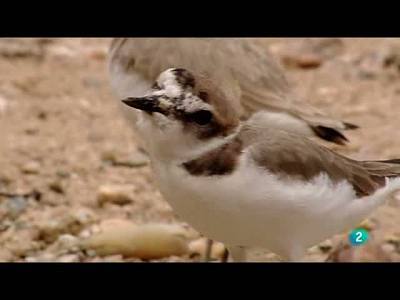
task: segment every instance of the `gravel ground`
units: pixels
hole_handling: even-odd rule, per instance
[[[0,39],[0,261],[59,261],[63,262],[120,261],[202,261],[206,240],[177,217],[156,189],[146,158],[137,149],[132,131],[120,113],[117,103],[110,90],[106,62],[109,39]],[[340,152],[357,159],[400,158],[400,122],[398,104],[400,93],[400,39],[269,39],[259,41],[281,61],[298,93],[321,109],[362,127],[347,134],[351,142],[347,147],[330,146]],[[371,238],[364,247],[348,247],[346,235],[339,235],[311,249],[305,259],[310,261],[400,261],[400,208],[382,207],[361,225],[370,231]],[[278,261],[277,257],[264,251],[252,250],[250,256],[252,260]],[[223,244],[215,243],[212,256],[216,261],[223,255]]]

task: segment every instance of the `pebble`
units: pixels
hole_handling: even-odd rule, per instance
[[[331,240],[327,240],[323,242],[318,245],[318,248],[324,253],[328,252],[333,248],[333,244]]]
[[[0,186],[4,185],[5,186],[6,186],[13,182],[13,179],[9,176],[5,174],[0,174]]]
[[[199,238],[201,239],[194,240],[190,242],[188,246],[189,248],[189,252],[191,257],[195,256],[199,256],[202,260],[205,256],[208,242],[208,238]],[[212,244],[210,256],[211,260],[221,260],[223,256],[225,251],[225,247],[222,243],[214,241]]]
[[[18,216],[26,210],[27,206],[27,201],[25,198],[18,196],[16,197],[12,197],[7,200],[6,204],[8,212],[8,216],[12,218],[13,219],[17,218]]]
[[[128,160],[119,160],[116,155],[113,151],[105,151],[101,156],[103,161],[105,161],[109,162],[114,166],[118,166],[132,168],[137,168],[148,165],[149,163],[149,157],[145,154],[139,151],[134,152],[129,158]]]
[[[385,251],[380,244],[375,241],[371,240],[367,244],[357,247],[351,246],[347,244],[343,244],[333,251],[331,255],[330,261],[337,262],[388,262],[392,261],[390,254]]]
[[[366,229],[364,230],[370,231],[376,228],[376,224],[371,220],[370,219],[366,219],[360,223],[358,227],[361,228]]]
[[[35,262],[39,262],[39,260],[35,257],[26,257],[24,261],[26,262],[30,262],[34,263]]]
[[[185,231],[180,227],[175,225],[157,224],[135,225],[134,223],[124,220],[114,220],[100,224],[101,232],[93,235],[86,240],[82,242],[82,246],[86,249],[91,249],[95,251],[97,255],[104,256],[117,255],[121,255],[125,257],[135,257],[143,259],[158,259],[175,255],[180,256],[188,253],[187,241],[185,235]]]
[[[72,235],[68,234],[63,234],[62,236],[61,234],[56,242],[59,249],[62,249],[70,251],[78,251],[79,249],[79,239],[76,237]]]
[[[139,151],[135,151],[129,158],[129,165],[132,167],[139,167],[144,166],[149,164],[149,157],[145,154]]]
[[[384,252],[388,254],[390,254],[394,252],[396,252],[397,248],[395,245],[386,243],[381,246],[381,247]]]
[[[79,208],[79,209],[72,211],[71,214],[74,219],[75,220],[79,223],[83,225],[87,225],[97,221],[98,218],[97,217],[95,213],[91,210],[87,208]]]
[[[50,190],[56,193],[60,194],[64,194],[64,188],[61,181],[57,180],[50,182],[49,185],[48,184]]]
[[[396,251],[400,253],[400,236],[394,234],[391,234],[384,236],[384,240],[386,243],[387,244],[392,245]]]
[[[69,234],[73,235],[78,234],[89,224],[96,221],[97,219],[94,213],[90,210],[86,208],[79,208],[81,209],[71,210],[72,209],[67,210],[62,214],[54,215],[46,216],[43,221],[38,224],[40,235],[40,239],[41,239],[49,243],[56,241],[60,235],[65,234]]]
[[[23,173],[28,174],[37,174],[39,173],[41,168],[40,164],[36,161],[30,161],[23,165],[21,169]]]
[[[77,55],[77,51],[66,46],[54,44],[47,48],[47,54],[51,57],[53,57],[57,59],[65,59],[75,58]]]
[[[88,50],[87,56],[92,59],[101,61],[106,59],[107,55],[107,51],[103,49],[93,49],[89,51]]]
[[[42,47],[33,39],[22,39],[10,38],[6,38],[1,40],[0,47],[0,56],[1,56],[7,59],[27,57],[32,58],[42,58],[44,54]]]
[[[99,188],[97,195],[97,201],[100,207],[101,206],[102,206],[106,203],[111,203],[119,205],[124,205],[129,204],[133,202],[133,198],[129,195],[132,191],[133,190],[131,186],[113,185],[104,185]]]
[[[319,55],[311,53],[305,53],[303,54],[292,54],[294,55],[289,54],[285,55],[282,57],[282,61],[284,65],[291,68],[308,69],[312,69],[317,68],[321,66],[323,62],[321,57]]]
[[[25,256],[32,251],[35,251],[39,249],[41,245],[37,240],[38,236],[38,231],[33,228],[28,228],[19,230],[15,230],[15,227],[10,227],[7,231],[2,233],[3,244],[7,245],[7,249],[12,252],[12,254],[18,257]]]

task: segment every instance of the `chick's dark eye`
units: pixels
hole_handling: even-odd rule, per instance
[[[205,125],[211,122],[213,117],[212,113],[209,111],[205,110],[201,110],[190,114],[189,119],[194,122],[200,125]]]

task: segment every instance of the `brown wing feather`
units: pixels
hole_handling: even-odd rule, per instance
[[[358,196],[370,195],[377,189],[385,185],[385,177],[395,177],[400,176],[400,165],[391,162],[367,161],[357,161],[344,157],[305,138],[281,131],[271,130],[259,130],[249,126],[243,128],[240,136],[244,143],[244,147],[248,147],[252,157],[257,164],[280,176],[295,178],[302,180],[309,180],[321,173],[326,173],[335,183],[345,179],[352,185]]]

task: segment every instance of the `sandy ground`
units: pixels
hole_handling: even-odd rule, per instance
[[[149,223],[177,224],[183,228],[189,228],[183,221],[177,219],[154,185],[149,166],[142,163],[130,126],[123,118],[110,88],[106,65],[106,58],[109,39],[1,39],[0,47],[0,193],[10,193],[0,197],[0,261],[136,261],[141,260],[116,253],[103,255],[77,247],[68,246],[67,240],[79,241],[90,237],[103,222],[110,219],[125,220],[137,225]],[[392,39],[272,39],[261,41],[283,64],[290,80],[300,95],[330,114],[359,125],[361,129],[347,133],[351,143],[345,147],[333,147],[340,152],[357,159],[400,158],[400,123],[398,103],[400,99],[400,40]],[[372,236],[365,247],[351,248],[345,245],[346,236],[338,236],[309,251],[306,261],[324,261],[329,257],[334,261],[400,261],[400,208],[382,207],[364,224]],[[126,203],[108,203],[100,205],[98,199],[99,188],[106,185],[123,186],[129,199]],[[200,261],[199,255],[187,254],[160,259],[166,261]],[[252,260],[278,260],[274,255],[254,250],[250,256]],[[192,232],[189,239],[199,239],[199,235]]]

